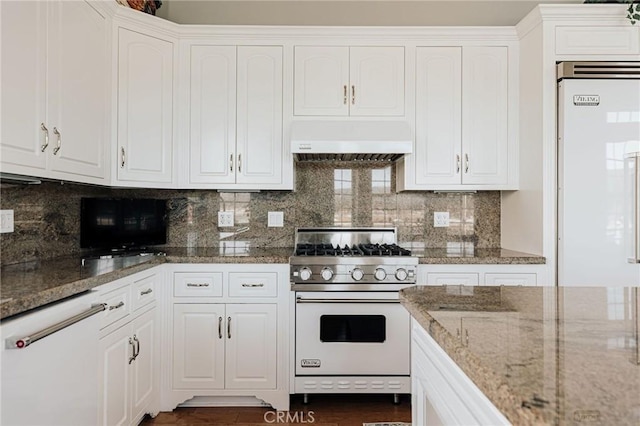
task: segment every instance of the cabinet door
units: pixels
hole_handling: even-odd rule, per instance
[[[419,47],[417,51],[416,112],[416,137],[415,152],[410,161],[414,161],[415,184],[420,185],[461,184],[461,68],[462,64],[461,47]]]
[[[236,46],[192,46],[190,58],[190,126],[189,183],[235,183],[235,164],[234,160],[236,133]]]
[[[350,116],[404,116],[404,47],[351,47],[350,52]]]
[[[118,38],[118,148],[117,156],[118,166],[118,180],[155,183],[172,183],[173,87],[173,43],[157,38],[119,27]]]
[[[294,115],[320,116],[346,116],[349,112],[349,47],[341,47],[296,46],[294,52]]]
[[[501,285],[510,286],[537,286],[537,273],[486,273],[484,276],[484,285],[497,286]]]
[[[159,368],[158,356],[159,348],[157,337],[156,315],[157,309],[153,308],[133,321],[131,327],[132,337],[138,353],[135,359],[131,364],[132,369],[131,372],[131,420],[135,423],[139,422],[144,414],[149,411],[151,404],[157,396],[158,388],[157,383]]]
[[[130,371],[129,364],[133,354],[133,341],[130,342],[130,325],[125,325],[100,340],[100,350],[102,354],[102,365],[100,370],[102,375],[101,381],[100,418],[100,425],[127,425],[131,424],[130,411],[130,399],[129,380]]]
[[[497,47],[464,47],[463,52],[462,112],[463,120],[462,128],[463,166],[462,184],[506,184],[508,179],[508,115],[508,78],[507,47],[499,46]]]
[[[224,322],[224,304],[174,304],[173,337],[173,389],[224,389],[224,341],[225,335]]]
[[[110,88],[109,71],[111,63],[107,47],[107,20],[86,1],[59,1],[51,3],[51,20],[48,33],[48,107],[47,120],[52,136],[50,148],[50,170],[58,173],[54,175],[80,181],[99,182],[106,178],[107,165],[105,159],[105,147],[107,135],[107,124],[108,92]]]
[[[241,184],[279,184],[282,180],[283,150],[282,115],[282,91],[283,85],[282,48],[278,46],[240,46],[238,50],[237,91],[237,160],[236,183]]]
[[[35,176],[44,176],[47,157],[51,151],[51,145],[43,153],[42,148],[45,144],[45,134],[41,129],[41,124],[46,125],[45,109],[46,101],[46,30],[47,26],[46,15],[48,2],[35,1],[1,1],[0,5],[1,33],[1,125],[0,154],[3,172],[9,172],[31,174]]]
[[[225,388],[230,389],[275,389],[277,366],[276,360],[277,338],[277,304],[232,304],[227,306],[227,322],[226,373]]]

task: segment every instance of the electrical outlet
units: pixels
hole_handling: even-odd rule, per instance
[[[230,211],[219,211],[218,214],[218,227],[233,227],[234,225],[234,212]]]
[[[14,232],[14,210],[0,210],[0,233],[10,233]]]
[[[284,225],[284,217],[283,212],[268,212],[268,227],[283,227]]]
[[[434,212],[434,227],[449,227],[449,212]]]

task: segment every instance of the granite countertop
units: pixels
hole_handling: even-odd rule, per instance
[[[241,249],[201,248],[192,249],[182,248],[164,248],[164,256],[138,256],[107,259],[88,260],[83,264],[81,256],[72,256],[60,257],[44,261],[26,262],[2,267],[0,274],[0,320],[80,293],[101,285],[150,268],[163,263],[288,263],[292,248],[257,249]]]
[[[412,254],[419,257],[419,264],[546,264],[546,257],[506,249],[500,248],[487,248],[467,250],[439,248],[424,248],[426,249],[412,250]]]
[[[28,262],[2,267],[0,274],[0,320],[91,289],[98,286],[127,276],[162,263],[288,263],[294,248],[237,248],[231,247],[195,248],[169,247],[162,249],[165,255],[161,256],[149,256],[127,257],[85,262],[84,267],[81,255],[61,257],[42,261]],[[425,249],[412,251],[421,264],[537,264],[546,262],[543,257],[502,249],[478,249],[473,252],[459,252],[443,249]]]
[[[401,290],[401,302],[450,357],[507,418],[514,425],[539,424],[575,424],[640,425],[640,351],[638,347],[639,331],[640,287],[509,287],[417,286]]]

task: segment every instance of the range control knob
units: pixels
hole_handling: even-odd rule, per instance
[[[364,277],[364,273],[362,269],[358,268],[354,268],[351,274],[352,278],[356,281],[360,281]]]
[[[395,275],[396,279],[402,281],[406,280],[408,276],[408,272],[404,268],[400,268],[396,270]]]
[[[322,269],[321,274],[322,278],[326,281],[328,281],[332,278],[334,274],[331,268],[327,267],[326,267]]]
[[[381,281],[385,279],[387,275],[386,271],[382,268],[377,268],[374,273],[374,276],[376,280]]]
[[[307,267],[304,267],[300,269],[299,274],[300,278],[304,281],[306,281],[310,279],[312,275],[312,274],[311,270]]]

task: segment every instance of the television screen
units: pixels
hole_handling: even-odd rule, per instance
[[[80,244],[82,248],[106,248],[110,249],[143,248],[147,246],[166,244],[166,200],[148,199],[100,198],[81,198],[81,239]]]

